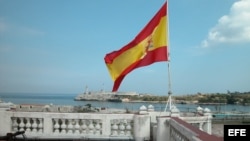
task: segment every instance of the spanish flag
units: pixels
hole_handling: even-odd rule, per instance
[[[113,92],[117,91],[122,81],[126,75],[135,69],[140,67],[147,66],[156,62],[164,61],[168,61],[168,51],[167,46],[168,48],[167,33],[167,1],[156,14],[144,28],[132,41],[123,47],[119,50],[106,54],[104,59],[107,67],[112,78],[114,82],[113,88]]]

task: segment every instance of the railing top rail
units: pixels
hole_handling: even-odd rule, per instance
[[[218,137],[214,135],[211,135],[205,132],[200,130],[196,127],[195,127],[181,119],[177,117],[171,117],[171,119],[177,122],[183,126],[187,128],[196,134],[196,137],[200,139],[202,141],[222,141],[224,140],[223,137]]]

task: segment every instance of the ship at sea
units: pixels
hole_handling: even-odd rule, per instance
[[[77,101],[101,101],[118,102],[122,102],[122,98],[120,96],[119,97],[117,92],[104,91],[103,89],[99,91],[88,91],[88,87],[86,86],[84,93],[82,93],[76,96],[74,100]]]

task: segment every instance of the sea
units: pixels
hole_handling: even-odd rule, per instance
[[[86,105],[87,104],[91,104],[92,107],[104,107],[109,108],[124,109],[132,111],[138,111],[140,107],[144,105],[144,106],[148,107],[149,105],[153,105],[156,111],[163,111],[166,107],[166,103],[144,102],[120,102],[88,101],[75,101],[74,98],[78,95],[76,94],[48,94],[39,93],[41,94],[35,93],[0,93],[0,99],[5,102],[11,102],[15,104],[46,104],[61,105],[82,106]],[[248,113],[250,113],[250,106],[236,105],[227,105],[229,104],[221,105],[207,105],[201,104],[203,105],[195,104],[173,104],[182,112],[195,112],[197,107],[199,106],[203,108],[208,108],[213,112],[222,112],[220,113],[227,112]]]

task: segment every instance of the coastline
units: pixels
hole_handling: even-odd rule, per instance
[[[93,107],[104,107],[111,108],[128,109],[132,111],[138,109],[142,105],[146,106],[153,105],[157,111],[162,111],[160,110],[165,109],[167,101],[151,101],[135,100],[119,102],[95,101],[75,101],[74,99],[76,95],[74,94],[34,94],[26,93],[28,94],[22,93],[0,93],[0,96],[3,101],[7,102],[11,102],[15,104],[46,104],[61,105],[82,106],[90,103]],[[210,109],[212,113],[246,113],[250,113],[250,106],[246,106],[238,104],[220,104],[215,105],[211,103],[212,104],[201,104],[197,102],[193,101],[174,100],[174,105],[180,109],[180,111],[185,112],[195,112],[197,107],[199,106],[203,108],[208,108]]]

